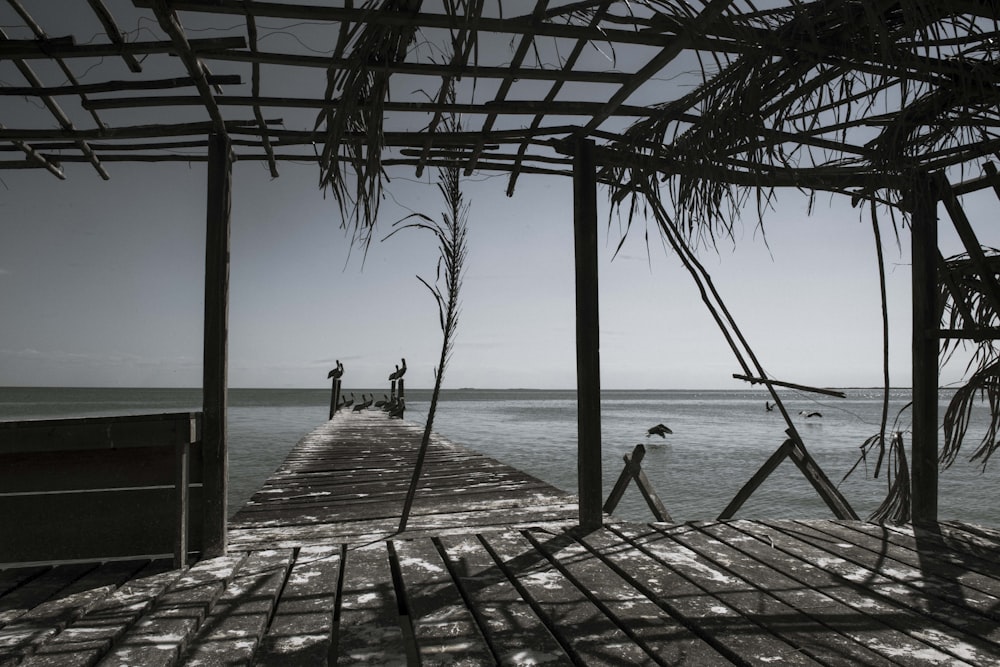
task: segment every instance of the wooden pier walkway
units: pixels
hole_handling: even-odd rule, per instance
[[[0,570],[0,665],[275,665],[376,664],[475,665],[579,664],[598,665],[1000,665],[1000,532],[947,522],[929,531],[836,521],[744,521],[646,525],[609,520],[601,530],[582,535],[572,530],[576,509],[573,499],[532,477],[438,438],[434,440],[407,532],[394,534],[421,428],[374,413],[341,415],[303,439],[276,473],[231,522],[229,554],[177,570],[158,560],[79,564]]]

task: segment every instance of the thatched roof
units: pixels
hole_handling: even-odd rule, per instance
[[[999,147],[997,1],[788,0],[778,2],[649,0],[638,2],[539,0],[529,13],[524,2],[362,0],[353,9],[256,0],[134,0],[135,7],[89,0],[92,17],[66,25],[47,0],[9,0],[20,25],[0,32],[0,56],[22,77],[0,76],[5,112],[0,132],[0,168],[44,168],[61,178],[66,162],[88,162],[105,177],[118,161],[204,160],[209,132],[229,135],[237,160],[265,160],[277,176],[285,159],[317,162],[319,178],[360,226],[375,211],[385,168],[460,165],[466,170],[507,171],[511,190],[524,173],[570,173],[570,137],[585,135],[596,139],[603,180],[622,190],[665,191],[674,208],[706,221],[741,205],[748,188],[785,186],[848,192],[859,197],[885,197],[913,172],[959,170],[978,177],[981,161]],[[461,113],[465,131],[449,132],[442,119]],[[19,98],[31,100],[30,116],[14,108]],[[39,101],[48,116],[39,122]]]

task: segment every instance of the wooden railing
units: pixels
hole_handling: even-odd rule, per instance
[[[31,421],[0,423],[0,563],[109,558],[173,553],[176,566],[186,563],[189,551],[201,548],[201,413],[175,413],[150,415]]]

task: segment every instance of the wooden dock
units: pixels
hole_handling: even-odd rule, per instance
[[[608,520],[602,529],[585,534],[575,531],[575,499],[517,470],[436,437],[406,533],[394,534],[422,428],[374,413],[340,415],[302,440],[275,474],[231,522],[229,554],[176,571],[164,559],[0,569],[0,665],[316,665],[353,663],[451,665],[531,664],[670,665],[1000,665],[1000,531],[948,522],[927,531],[839,521],[740,521],[648,525]]]

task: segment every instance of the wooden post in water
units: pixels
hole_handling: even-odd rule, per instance
[[[912,395],[913,403],[911,473],[911,520],[915,523],[936,523],[938,516],[938,336],[939,324],[936,305],[938,297],[937,274],[938,249],[937,226],[937,190],[934,177],[923,176],[913,182],[914,206],[911,217],[912,301]]]
[[[206,236],[203,361],[203,495],[202,503],[203,523],[202,557],[215,557],[225,554],[227,546],[226,520],[227,512],[228,458],[226,433],[227,403],[227,342],[231,193],[231,151],[228,137],[223,134],[210,134],[209,140],[207,186],[208,190]]]
[[[331,395],[331,400],[329,412],[329,419],[332,419],[337,409],[339,403],[341,387],[341,378],[337,377],[334,377],[332,382]]]
[[[404,400],[405,396],[405,387],[403,378],[399,378],[397,382],[398,384],[398,396],[401,406],[400,413],[401,418],[405,412],[405,404]]]
[[[597,530],[603,525],[602,502],[599,326],[598,293],[596,170],[593,141],[584,137],[576,137],[574,149],[574,217],[576,292],[576,327],[578,394],[578,481],[580,526],[586,530]]]

